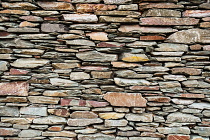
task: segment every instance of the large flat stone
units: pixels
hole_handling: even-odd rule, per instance
[[[17,136],[20,132],[22,130],[11,128],[0,128],[0,136]]]
[[[98,19],[96,15],[90,14],[63,14],[64,19],[68,21],[76,22],[81,23],[93,23],[98,21]]]
[[[78,140],[116,140],[114,136],[102,134],[96,133],[98,134],[89,135],[85,135],[79,134],[78,136]]]
[[[128,23],[135,23],[139,22],[137,19],[125,17],[119,17],[105,16],[100,16],[99,18],[99,22],[113,22]]]
[[[104,99],[108,101],[111,105],[115,106],[119,106],[136,107],[145,107],[147,102],[148,101],[144,98],[142,96],[140,93],[119,93],[113,92],[109,92],[104,95]]]
[[[70,45],[75,45],[88,46],[95,46],[95,43],[93,41],[81,39],[76,39],[74,40],[70,40],[65,42]]]
[[[187,127],[160,127],[156,129],[159,131],[157,132],[164,134],[190,134],[190,129]]]
[[[19,111],[18,107],[14,107],[0,106],[0,116],[19,116]]]
[[[48,117],[35,118],[33,121],[34,124],[51,124],[49,125],[56,124],[66,124],[66,119],[62,117],[52,116],[46,116]]]
[[[116,5],[112,5],[98,4],[77,4],[76,6],[77,12],[82,13],[88,13],[92,12],[101,11],[113,10],[117,8],[117,7]]]
[[[0,96],[10,95],[17,96],[28,96],[28,94],[29,86],[27,82],[13,82],[9,83],[0,83],[0,90],[1,88],[0,92]]]
[[[120,127],[125,126],[128,124],[128,121],[124,119],[120,120],[105,120],[105,127],[117,127],[122,126]]]
[[[192,68],[172,68],[172,74],[178,74],[191,75],[200,75],[201,74],[201,70],[200,69]]]
[[[179,44],[169,43],[161,43],[163,44],[158,44],[158,47],[160,48],[155,48],[155,51],[172,52],[177,52],[184,51],[184,52],[188,51],[188,46],[183,44]]]
[[[144,15],[142,16],[153,17],[181,17],[181,12],[176,10],[161,9],[150,9],[142,14]]]
[[[145,73],[150,72],[152,73],[153,72],[162,72],[169,71],[169,68],[158,66],[151,66],[153,67],[146,66],[142,66],[144,67],[139,67],[134,69],[134,71],[147,72]]]
[[[0,71],[4,71],[8,70],[8,66],[7,68],[8,62],[4,61],[0,61]]]
[[[181,43],[191,44],[196,43],[210,43],[210,38],[209,36],[210,32],[209,30],[201,29],[187,29],[189,30],[185,30],[179,31],[173,34],[168,37],[168,42]]]
[[[70,80],[58,78],[50,78],[50,83],[55,86],[65,86],[63,87],[68,86],[78,86],[78,83],[75,82]]]
[[[43,23],[41,26],[42,33],[43,32],[68,32],[68,28],[63,24],[57,24]]]
[[[98,115],[92,112],[88,111],[77,111],[73,112],[70,116],[71,118],[76,119],[93,119],[98,118]]]
[[[53,132],[45,131],[47,132],[43,132],[42,135],[42,136],[55,137],[75,137],[78,135],[76,133],[69,131],[63,131],[57,132]]]
[[[119,86],[124,86],[139,85],[150,85],[150,82],[147,81],[143,79],[132,79],[118,78],[114,78],[114,82]]]
[[[70,126],[86,126],[92,124],[102,123],[103,121],[103,120],[99,118],[91,119],[86,119],[82,118],[84,119],[68,119],[67,124]]]
[[[57,104],[59,102],[60,98],[47,97],[43,96],[29,96],[28,99],[31,103],[46,104]]]
[[[162,91],[163,92],[167,92],[178,93],[183,91],[183,90],[180,83],[176,81],[171,81],[173,82],[170,81],[168,82],[159,82],[161,92]]]
[[[72,4],[71,3],[59,2],[48,2],[38,1],[37,4],[45,10],[63,10],[74,11],[74,8]]]
[[[209,17],[210,15],[210,10],[186,10],[183,14],[183,16],[188,17],[200,17],[198,18],[203,17]]]
[[[149,58],[144,54],[135,54],[127,53],[123,53],[121,57],[122,60],[128,62],[140,62],[149,61]]]
[[[42,59],[28,58],[22,58],[18,59],[12,63],[10,64],[14,67],[23,68],[36,68],[42,66],[43,66],[48,63],[49,63],[49,60]]]
[[[167,121],[168,123],[175,122],[186,123],[190,123],[201,122],[200,118],[190,114],[186,114],[178,112],[174,113],[172,113],[167,116]]]
[[[37,130],[22,130],[19,134],[18,136],[22,138],[25,138],[23,137],[27,138],[34,137],[32,138],[36,137],[41,136],[42,132],[43,131]]]
[[[153,120],[153,114],[145,113],[141,113],[143,114],[126,114],[125,118],[130,121],[135,121],[148,122],[152,122]]]
[[[38,7],[33,4],[32,4],[28,2],[18,2],[14,3],[2,2],[2,7],[3,7],[7,9],[8,8],[9,9],[24,10],[34,10],[38,8]]]
[[[34,115],[43,116],[47,116],[47,108],[45,107],[21,107],[20,110],[20,114]]]
[[[132,0],[104,0],[104,3],[107,4],[127,4],[132,2]]]
[[[76,56],[80,59],[84,61],[95,61],[93,62],[97,61],[104,62],[117,61],[117,55],[113,54],[99,53],[101,52],[93,51],[90,51],[86,52],[81,52],[76,54]]]

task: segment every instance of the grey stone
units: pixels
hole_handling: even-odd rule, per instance
[[[169,68],[158,66],[151,66],[153,67],[145,66],[141,66],[143,67],[134,68],[134,71],[144,72],[148,73],[146,72],[162,72],[169,71]]]
[[[8,28],[7,31],[9,32],[22,33],[39,33],[40,32],[39,28]]]
[[[90,75],[88,73],[82,72],[71,72],[70,77],[71,80],[79,80],[90,79]]]
[[[74,25],[70,25],[71,30],[72,29],[87,30],[100,30],[98,31],[105,29],[107,29],[109,27],[105,24],[72,24]]]
[[[58,104],[59,100],[61,99],[59,98],[50,97],[40,96],[29,96],[28,99],[31,103],[46,104]]]
[[[206,109],[210,109],[210,103],[206,103],[202,102],[204,103],[194,103],[188,106],[190,108],[203,109],[201,110]]]
[[[161,140],[161,138],[157,138],[147,137],[130,137],[129,140]]]
[[[20,35],[20,38],[23,39],[55,39],[55,37],[53,37],[48,34],[24,34]]]
[[[47,107],[21,107],[20,110],[20,114],[37,115],[40,116],[47,116]]]
[[[143,16],[151,17],[149,16],[154,17],[181,17],[181,12],[179,11],[174,10],[162,9],[149,9],[149,10],[143,13]]]
[[[117,70],[119,71],[115,71],[115,73],[117,77],[130,78],[145,78],[152,77],[152,74],[139,74],[131,70]]]
[[[59,78],[50,78],[50,83],[55,86],[65,86],[63,87],[68,86],[78,86],[78,83],[74,82],[70,80],[63,79]]]
[[[8,62],[4,61],[0,61],[0,71],[7,71],[8,70],[8,66],[7,68],[8,65]]]
[[[96,119],[68,119],[67,125],[68,124],[70,126],[86,126],[92,124],[102,123],[103,121],[103,120],[99,118],[94,118]]]
[[[48,63],[49,63],[49,60],[42,59],[28,58],[20,58],[22,59],[18,59],[12,63],[11,64],[12,66],[20,68],[36,68],[42,66],[43,66]]]
[[[126,44],[126,46],[131,47],[135,47],[133,48],[138,47],[144,47],[142,48],[152,46],[154,45],[158,45],[157,44],[156,42],[152,42],[140,41],[134,41],[136,42]]]
[[[187,108],[185,109],[184,109],[180,112],[187,113],[194,114],[198,114],[202,111],[198,109],[193,109]]]
[[[200,118],[193,115],[181,113],[179,112],[175,112],[177,113],[172,113],[167,116],[167,122],[169,123],[173,122],[188,123],[197,122],[201,122]]]
[[[192,130],[192,132],[197,133],[201,136],[207,136],[205,137],[209,136],[208,137],[210,136],[210,127],[203,127],[197,126],[193,128],[196,130]]]
[[[104,3],[107,4],[127,4],[132,2],[132,0],[104,0]]]
[[[106,62],[113,61],[117,61],[118,57],[117,59],[117,55],[113,54],[99,53],[101,52],[93,51],[90,51],[86,52],[81,52],[76,54],[76,56],[80,59],[84,60],[85,61],[95,61]]]
[[[88,46],[95,46],[95,43],[92,41],[81,39],[77,39],[68,41],[65,42],[69,45],[75,45]]]
[[[121,120],[105,120],[105,127],[112,127],[125,126],[128,124],[128,121],[123,119]]]
[[[169,43],[161,43],[163,44],[158,44],[158,47],[160,48],[155,48],[155,51],[162,51],[165,52],[163,51],[170,52],[178,52],[183,51],[184,52],[188,51],[188,46],[183,44],[179,44]],[[179,43],[178,41],[177,43]]]
[[[64,32],[68,32],[68,28],[63,24],[55,24],[45,23],[41,25],[41,28],[42,32],[62,32],[63,33]]]
[[[7,76],[3,76],[0,78],[11,80],[28,80],[32,77],[30,76],[20,76],[11,75]]]
[[[46,116],[48,117],[35,118],[33,121],[34,124],[51,124],[49,125],[56,124],[66,124],[66,119],[62,117],[52,116]]]
[[[97,133],[98,134],[89,135],[85,135],[79,134],[78,136],[78,140],[115,140],[115,137],[113,136],[103,134]]]
[[[163,92],[167,92],[178,93],[183,91],[182,87],[181,89],[181,84],[179,82],[175,81],[171,82],[159,82],[161,92],[162,91]]]
[[[209,36],[210,32],[209,30],[201,29],[187,29],[189,30],[185,30],[179,31],[173,34],[168,37],[168,42],[181,43],[191,44],[194,43],[210,43],[210,40],[208,34]]]
[[[191,140],[209,140],[209,138],[208,137],[204,137],[196,135],[191,135]]]
[[[72,3],[100,3],[101,0],[71,0]]]
[[[14,107],[0,106],[0,116],[19,116],[19,111],[18,107]]]
[[[168,134],[190,134],[190,129],[187,127],[158,127],[157,129],[159,133]]]
[[[209,117],[210,117],[210,110],[204,110],[202,113],[204,116]]]
[[[119,42],[129,42],[127,43],[133,42],[138,40],[138,38],[130,37],[116,37],[115,36],[114,41]]]
[[[0,128],[0,136],[17,136],[20,132],[22,130],[11,128]],[[2,140],[4,140],[3,138]],[[114,140],[114,139],[113,138],[113,140]]]
[[[121,10],[124,11],[122,10],[129,11],[135,10],[133,11],[138,10],[138,5],[136,4],[129,4],[127,5],[120,5],[118,6],[118,10]]]
[[[22,138],[27,137],[34,137],[41,136],[42,131],[38,130],[22,130],[19,134],[18,136]]]
[[[125,118],[130,121],[135,121],[148,122],[152,122],[153,120],[153,114],[145,113],[141,113],[143,114],[126,114]]]
[[[150,85],[150,82],[143,79],[130,79],[118,78],[114,78],[114,82],[118,85],[120,86],[124,86],[139,85]]]
[[[164,79],[169,80],[183,81],[187,80],[187,78],[183,75],[164,75]]]
[[[81,23],[94,23],[98,21],[98,19],[96,15],[90,14],[63,14],[64,20],[76,22]]]

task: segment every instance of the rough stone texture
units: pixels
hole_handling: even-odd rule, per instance
[[[9,83],[0,83],[0,89],[1,87],[0,94],[2,96],[8,95],[21,96],[28,96],[28,94],[29,86],[27,82],[13,82]]]
[[[102,123],[104,121],[98,118],[94,118],[96,119],[68,119],[67,124],[70,126],[86,126],[92,124]]]
[[[17,129],[9,128],[0,128],[0,136],[15,136],[19,134],[21,130]]]
[[[140,114],[128,114],[124,117],[128,120],[131,121],[146,122],[152,122],[153,120],[153,114],[144,113],[142,114],[138,115]]]
[[[29,138],[27,137],[34,137],[41,136],[42,131],[38,130],[22,130],[19,134],[18,136],[23,138],[25,137]]]
[[[169,114],[167,117],[167,122],[183,122],[187,123],[192,122],[201,122],[200,118],[189,114],[177,113],[171,113],[173,114]]]
[[[83,23],[93,23],[98,21],[98,19],[96,15],[86,14],[63,14],[65,20],[74,22]]]
[[[0,106],[0,115],[3,116],[19,116],[19,111],[17,107],[5,107],[7,106],[3,107],[5,106]]]
[[[172,68],[172,74],[178,74],[191,75],[200,75],[201,74],[201,70],[200,69],[190,68]]]
[[[61,24],[53,24],[45,23],[47,24],[42,24],[41,26],[41,30],[44,32],[67,32],[68,30],[68,29],[65,25]]]
[[[47,116],[49,117],[35,118],[33,121],[33,123],[36,124],[52,124],[50,125],[55,124],[65,124],[66,123],[66,119],[61,117],[51,116]]]
[[[23,114],[34,115],[43,116],[47,116],[47,108],[45,107],[23,107],[21,108],[20,109],[20,113]]]
[[[15,61],[12,63],[10,64],[13,66],[19,68],[34,68],[38,67],[43,66],[49,62],[49,60],[41,59],[27,58],[22,58],[24,59],[19,59]]]
[[[69,3],[59,2],[44,2],[40,1],[39,0],[38,5],[44,9],[45,10],[64,10],[73,11],[74,9],[73,5]]]
[[[122,60],[128,62],[136,62],[149,61],[149,58],[144,54],[137,54],[123,53],[121,57]]]

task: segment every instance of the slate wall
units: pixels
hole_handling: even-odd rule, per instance
[[[206,0],[94,0],[13,0],[1,0],[0,15],[0,140],[209,140],[210,132],[210,63],[209,59],[210,51],[210,3]]]

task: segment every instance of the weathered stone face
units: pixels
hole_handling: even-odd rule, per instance
[[[19,68],[34,68],[38,67],[43,66],[48,63],[49,63],[49,60],[41,59],[28,58],[24,58],[22,59],[18,59],[12,63],[10,64],[13,66]]]
[[[98,19],[96,15],[86,14],[63,14],[65,20],[74,22],[83,23],[93,23],[98,21]]]
[[[66,10],[73,11],[74,9],[73,5],[69,3],[59,2],[47,2],[39,1],[38,4],[40,6],[45,10]]]
[[[29,86],[27,82],[13,82],[9,83],[0,83],[0,89],[1,87],[0,95],[3,96],[7,95],[22,96],[28,96],[28,94]]]
[[[122,106],[133,107],[131,106],[136,107],[145,107],[147,102],[146,99],[143,98],[140,93],[120,93],[110,92],[104,95],[104,99],[108,101],[111,105],[116,106]]]

